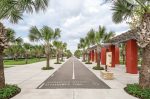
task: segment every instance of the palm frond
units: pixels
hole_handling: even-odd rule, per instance
[[[15,39],[15,31],[13,29],[9,28],[7,30],[6,37],[7,35],[7,39],[9,42],[13,42]]]
[[[99,26],[99,28],[97,32],[96,33],[95,39],[97,44],[100,44],[103,40],[106,32],[106,28],[101,26]]]
[[[91,45],[95,44],[95,33],[94,29],[92,29],[88,32],[87,36],[89,41]]]
[[[114,2],[114,7],[113,5],[112,9],[114,12],[113,13],[113,17],[112,17],[114,22],[116,23],[120,23],[124,20],[126,20],[130,17],[131,17],[136,6],[130,3],[129,3],[125,0],[116,0],[118,1]]]
[[[54,32],[53,29],[47,26],[43,26],[43,28],[39,31],[41,31],[42,37],[45,41],[49,42],[53,37],[54,36]]]
[[[34,11],[39,12],[41,10],[45,11],[48,6],[48,1],[50,0],[1,0],[0,5],[0,20],[3,19],[7,19],[11,21],[9,22],[16,23],[21,19],[22,19],[23,13],[25,12],[29,13],[33,13]]]
[[[60,36],[61,31],[58,27],[57,29],[56,27],[54,35],[54,39],[58,39]]]
[[[28,31],[30,31],[29,35],[29,39],[32,41],[39,41],[40,40],[42,36],[41,33],[36,26],[32,26],[30,30]]]
[[[50,0],[36,0],[34,1],[35,11],[37,11],[37,12],[41,10],[45,11],[48,6],[49,1],[48,3],[48,1]]]
[[[115,33],[113,31],[109,31],[111,32],[106,33],[103,40],[103,43],[108,42],[111,38],[115,36]]]
[[[23,39],[20,37],[19,37],[15,39],[15,42],[20,45],[22,42],[23,44]]]

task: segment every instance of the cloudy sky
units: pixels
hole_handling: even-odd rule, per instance
[[[99,25],[106,26],[107,30],[110,31],[110,30],[114,31],[118,34],[119,34],[128,30],[129,27],[128,26],[125,22],[117,25],[113,23],[111,17],[112,17],[111,4],[109,4],[101,5],[102,1],[100,0],[50,0],[49,8],[44,13],[42,12],[35,14],[29,15],[31,14],[24,14],[23,20],[20,21],[19,24],[12,24],[7,21],[4,21],[4,25],[7,27],[13,28],[16,32],[17,33],[17,37],[21,37],[23,38],[25,42],[30,42],[28,39],[29,29],[30,27],[35,25],[40,28],[44,25],[47,25],[53,28],[60,28],[62,32],[61,33],[61,39],[62,41],[67,43],[68,45],[68,49],[70,49],[73,53],[77,48],[77,43],[79,43],[79,39],[82,37],[84,37],[91,28],[97,29]]]

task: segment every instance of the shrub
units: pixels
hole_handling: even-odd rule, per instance
[[[141,70],[141,66],[138,66],[138,70],[140,71]]]
[[[104,68],[99,66],[96,66],[92,68],[95,70],[104,70]]]
[[[125,91],[131,95],[132,95],[141,99],[150,99],[150,89],[145,89],[141,88],[138,84],[128,84],[127,87],[124,88]]]
[[[42,70],[48,70],[55,69],[53,67],[42,67]]]
[[[63,60],[61,60],[61,62],[66,62]]]
[[[93,64],[91,62],[87,62],[84,64]]]
[[[55,62],[57,63],[53,63],[56,64],[62,64],[59,62]]]
[[[0,99],[9,99],[21,92],[21,89],[16,85],[5,85],[5,87],[1,89],[0,90]]]

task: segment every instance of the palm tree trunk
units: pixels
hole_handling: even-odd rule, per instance
[[[4,87],[5,85],[5,80],[4,73],[4,69],[3,58],[3,54],[4,53],[0,52],[0,89]]]
[[[90,63],[90,52],[88,52],[88,63]]]
[[[25,64],[28,64],[28,55],[26,55],[25,60]]]
[[[88,60],[89,55],[87,51],[86,53],[86,61],[88,61]]]
[[[150,88],[150,44],[148,44],[143,50],[143,54],[142,58],[143,56],[142,63],[142,64],[140,72],[140,76],[138,77],[140,77],[139,82],[140,86],[144,88]]]
[[[58,53],[56,54],[57,58],[57,63],[59,63],[59,54]]]
[[[1,22],[0,24],[0,89],[4,87],[5,85],[5,81],[4,70],[3,57],[3,53],[4,49],[8,46],[8,43],[6,39],[7,37],[6,36],[6,32],[7,32],[5,28]]]
[[[50,66],[49,62],[50,60],[50,55],[48,53],[46,56],[47,60],[46,64],[47,62],[46,67],[49,68]]]
[[[83,52],[83,62],[85,62],[85,52]]]
[[[123,58],[123,64],[125,64],[125,56],[126,55],[122,54]]]
[[[97,55],[98,53],[97,58],[97,67],[100,67],[100,47],[101,46],[97,45]]]
[[[37,57],[39,60],[40,62],[41,57],[40,59],[40,54],[39,57]]]
[[[63,61],[63,52],[61,55],[61,61]]]
[[[100,52],[98,50],[97,55],[98,53],[97,58],[97,67],[100,67]]]
[[[141,33],[142,37],[144,33],[144,37],[141,39],[140,37],[141,42],[142,41],[142,43],[141,44],[139,40],[139,42],[138,42],[141,47],[142,45],[142,44],[143,43],[144,46],[145,41],[147,43],[145,47],[143,49],[142,62],[141,71],[140,69],[139,83],[142,88],[150,88],[150,39],[149,41],[150,37],[150,13],[145,13],[143,17],[142,24],[141,26],[140,24],[140,32],[137,33]]]
[[[45,46],[46,59],[46,67],[49,68],[50,66],[50,47],[48,41]]]

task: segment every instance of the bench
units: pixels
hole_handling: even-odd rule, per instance
[[[113,80],[114,78],[114,74],[111,72],[103,70],[101,70],[101,77],[106,80]]]

